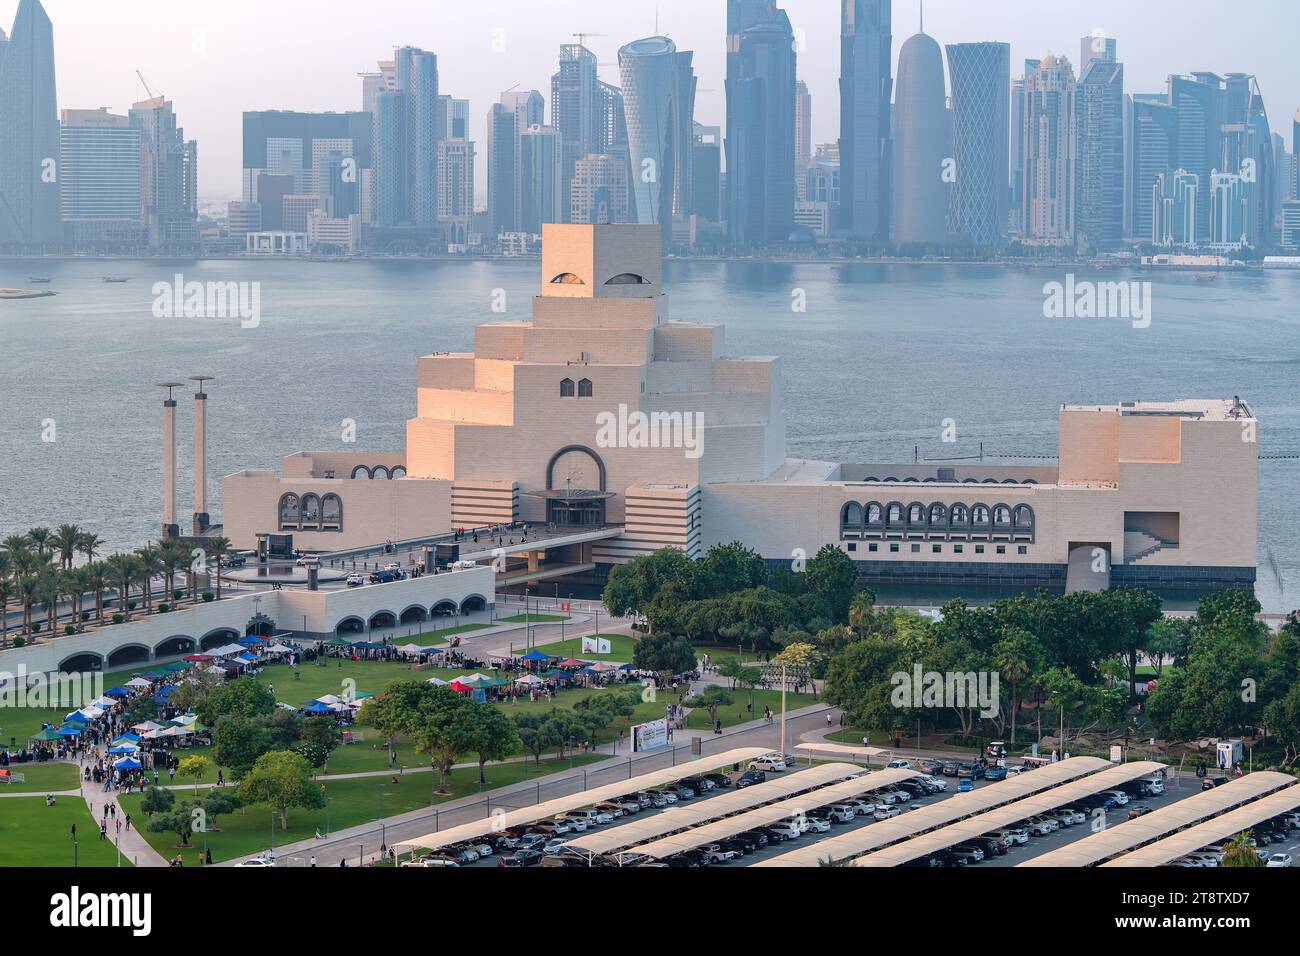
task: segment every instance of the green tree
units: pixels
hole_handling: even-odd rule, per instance
[[[156,786],[149,786],[144,792],[141,802],[141,808],[146,814],[151,816],[155,814],[164,813],[172,809],[176,801],[175,792],[169,789]]]
[[[195,785],[199,785],[212,768],[212,761],[204,756],[192,756],[181,759],[176,771],[183,776],[193,777]]]
[[[309,763],[299,755],[286,751],[272,751],[259,757],[248,774],[241,780],[236,794],[241,804],[268,804],[279,813],[282,829],[288,829],[288,812],[290,808],[316,809],[325,806],[324,794],[312,783]]]
[[[561,742],[557,725],[550,718],[555,712],[554,708],[550,713],[523,713],[512,717],[526,753],[533,755],[536,763],[540,763],[541,754],[552,748],[559,746]]]
[[[468,742],[463,735],[463,725],[457,722],[458,712],[474,704],[456,692],[421,681],[393,681],[387,685],[382,696],[365,700],[362,711],[363,719],[368,720],[382,733],[391,736],[403,733],[414,740],[418,752],[427,754],[436,773],[436,793],[445,793],[446,778],[459,755],[468,749]]]
[[[271,749],[270,739],[265,729],[253,718],[242,716],[228,716],[220,719],[213,729],[213,756],[219,765],[230,768],[236,778],[246,775],[258,759]]]
[[[644,636],[635,645],[632,662],[637,669],[663,673],[678,674],[694,670],[697,662],[694,649],[688,639],[664,634],[657,633]]]
[[[1265,862],[1259,855],[1255,847],[1249,841],[1251,834],[1249,830],[1235,835],[1225,847],[1221,867],[1250,868],[1265,867]]]
[[[196,712],[200,720],[209,725],[215,725],[221,717],[238,717],[253,718],[274,713],[276,709],[276,698],[271,690],[252,677],[242,677],[221,685],[199,702]]]
[[[486,783],[484,766],[489,760],[502,761],[521,749],[522,741],[515,725],[501,710],[491,704],[475,704],[471,707],[461,709],[456,718],[456,734],[461,739],[466,750],[477,755],[479,779],[481,785]]]
[[[718,708],[734,704],[734,698],[728,690],[717,685],[706,685],[702,691],[687,700],[686,703],[689,707],[706,709],[709,713],[710,723],[716,725]]]
[[[808,590],[824,599],[832,613],[834,622],[839,623],[845,622],[853,595],[858,591],[858,569],[856,563],[836,545],[827,544],[822,547],[813,558],[808,561],[805,570]]]
[[[201,806],[197,801],[183,800],[166,810],[161,811],[151,816],[147,825],[148,832],[162,833],[173,832],[179,837],[182,847],[188,848],[190,838],[195,831],[195,825],[202,820]]]
[[[1022,688],[1042,671],[1046,653],[1040,642],[1031,634],[1021,628],[1012,627],[1005,630],[1003,639],[994,646],[993,651],[1001,681],[1008,685],[1010,692],[1010,729],[1009,740],[1013,745],[1016,740],[1016,725],[1020,704]]]

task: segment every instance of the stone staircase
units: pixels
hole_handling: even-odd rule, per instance
[[[1147,532],[1139,530],[1126,530],[1124,534],[1124,544],[1125,564],[1135,563],[1170,546],[1168,542]]]

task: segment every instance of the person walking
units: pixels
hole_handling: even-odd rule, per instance
[[[310,868],[317,868],[317,857],[313,854],[310,859]]]

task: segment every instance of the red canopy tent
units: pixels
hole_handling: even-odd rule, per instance
[[[447,685],[448,688],[458,693],[467,694],[472,693],[472,688],[458,680],[456,680]]]
[[[213,661],[215,659],[213,656],[204,654],[195,654],[184,657],[182,661],[194,663],[204,663]]]

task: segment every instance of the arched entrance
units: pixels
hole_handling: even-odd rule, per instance
[[[60,663],[58,669],[60,673],[73,673],[89,671],[99,671],[103,669],[103,657],[97,653],[89,652],[83,652],[67,658]]]
[[[154,652],[156,657],[168,657],[186,655],[193,653],[196,646],[194,639],[187,636],[174,636],[168,638],[157,645]]]
[[[107,667],[111,669],[139,662],[148,662],[151,658],[150,648],[140,645],[125,645],[110,652],[107,659]]]

